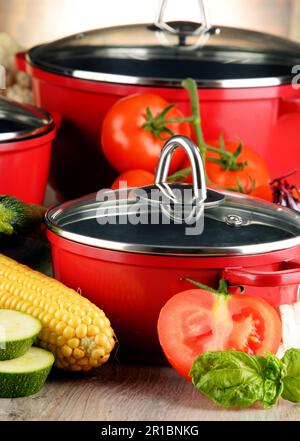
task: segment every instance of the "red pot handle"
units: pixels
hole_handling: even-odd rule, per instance
[[[26,60],[26,56],[27,52],[25,51],[21,52],[18,52],[15,56],[15,62],[16,68],[17,70],[22,72],[26,72],[26,67],[27,63]]]
[[[53,111],[48,111],[52,117],[57,130],[61,127],[62,123],[62,119],[63,119],[61,114],[59,112]]]
[[[233,268],[226,268],[223,272],[223,276],[230,284],[239,285],[244,285],[264,287],[275,287],[279,286],[300,284],[300,261],[291,261],[285,263],[286,267],[285,269],[277,271],[260,271],[255,269]]]

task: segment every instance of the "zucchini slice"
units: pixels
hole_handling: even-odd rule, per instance
[[[32,345],[35,341],[42,328],[40,321],[30,315],[17,311],[0,309],[0,361],[13,359],[22,356]]]
[[[0,361],[0,398],[14,398],[32,395],[38,392],[43,386],[51,370],[55,359],[52,353],[40,348],[32,347],[22,356],[12,360]]]

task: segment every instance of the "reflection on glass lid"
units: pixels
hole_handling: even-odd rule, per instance
[[[29,138],[40,135],[47,132],[53,128],[54,124],[51,115],[40,109],[8,100],[0,97],[0,143],[5,142]]]
[[[276,85],[290,82],[292,65],[300,64],[300,45],[289,40],[262,33],[226,27],[211,27],[204,35],[196,33],[200,23],[186,22],[171,22],[171,28],[176,32],[169,32],[152,24],[132,25],[96,30],[74,35],[58,41],[33,48],[29,52],[29,60],[34,65],[59,74],[98,81],[134,84],[161,84],[178,86],[183,78],[194,77],[201,87],[242,87]]]
[[[264,253],[300,245],[300,216],[290,210],[250,198],[243,195],[224,192],[224,199],[218,200],[216,204],[204,206],[203,214],[204,218],[203,231],[198,234],[186,234],[188,227],[192,229],[194,224],[172,221],[165,210],[163,204],[152,204],[141,198],[136,190],[110,191],[82,198],[71,203],[67,203],[54,208],[47,213],[46,225],[55,233],[72,241],[102,248],[132,252],[177,255],[238,255]],[[189,207],[185,206],[183,215],[188,215]]]

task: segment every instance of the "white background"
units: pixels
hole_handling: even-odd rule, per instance
[[[8,32],[24,45],[29,46],[45,41],[54,39],[84,30],[126,23],[153,22],[158,8],[159,0],[0,0],[0,31]],[[260,30],[297,39],[300,39],[300,0],[208,0],[211,19],[214,24],[223,24]],[[168,19],[189,19],[193,21],[199,21],[199,14],[197,0],[169,0],[166,17]]]

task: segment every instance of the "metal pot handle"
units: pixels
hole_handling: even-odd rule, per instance
[[[211,27],[210,19],[209,18],[207,0],[198,0],[199,7],[201,12],[202,22],[196,30],[192,33],[195,35],[199,35],[201,36],[209,31]],[[164,17],[165,11],[168,1],[169,0],[161,0],[160,3],[155,24],[158,27],[163,30],[173,34],[180,34],[179,30],[174,28],[164,21]]]
[[[289,285],[295,285],[300,283],[300,261],[293,260],[295,261],[286,262],[286,269],[277,271],[261,271],[253,269],[235,268],[228,268],[223,271],[223,276],[229,283],[234,284],[253,286],[266,287],[273,287]]]
[[[168,0],[161,0],[158,12],[157,17],[154,23],[155,27],[161,31],[157,32],[156,33],[157,38],[162,46],[173,46],[173,42],[171,44],[168,38],[168,34],[175,35],[179,37],[180,46],[181,50],[192,51],[197,48],[202,47],[206,44],[211,34],[215,33],[219,33],[219,29],[217,27],[216,29],[212,28],[210,23],[208,11],[207,0],[198,0],[200,10],[202,19],[198,27],[189,34],[190,35],[198,36],[195,43],[190,45],[182,44],[182,38],[187,34],[182,32],[164,21],[164,15]],[[184,37],[183,41],[185,41]]]
[[[155,185],[159,187],[164,187],[163,184],[167,184],[167,180],[171,158],[173,153],[176,148],[180,148],[184,149],[190,161],[193,180],[193,196],[194,202],[203,203],[207,197],[207,193],[204,167],[201,155],[199,149],[191,139],[183,136],[172,136],[165,144],[162,150],[155,177]]]

